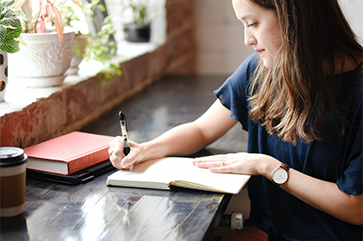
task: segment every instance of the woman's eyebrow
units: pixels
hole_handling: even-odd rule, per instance
[[[254,15],[252,14],[248,14],[244,16],[240,19],[243,20],[244,20]]]

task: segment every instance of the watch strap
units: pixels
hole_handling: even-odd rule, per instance
[[[289,172],[290,166],[288,164],[284,163],[282,163],[280,167],[287,171],[288,172]]]

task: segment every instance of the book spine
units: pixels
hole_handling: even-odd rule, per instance
[[[76,172],[96,164],[106,160],[109,158],[107,148],[109,147],[104,147],[106,148],[100,149],[92,153],[90,153],[84,156],[79,157],[73,160],[68,162],[68,174],[72,174]]]

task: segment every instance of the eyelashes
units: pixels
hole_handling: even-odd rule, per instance
[[[254,23],[248,24],[247,27],[253,27],[257,25],[257,23],[255,21]]]

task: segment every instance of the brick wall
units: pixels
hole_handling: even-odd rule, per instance
[[[186,74],[195,72],[195,57],[196,53],[195,49],[194,26],[194,11],[195,0],[168,0],[166,3],[167,35],[167,49],[170,62],[169,68],[169,72],[177,74]]]
[[[195,60],[195,51],[193,21],[193,0],[166,0],[167,31],[167,41],[154,51],[122,63],[121,68],[123,75],[113,77],[111,81],[105,82],[99,77],[93,77],[74,85],[68,86],[46,98],[42,98],[19,111],[12,112],[0,117],[0,146],[15,146],[23,148],[81,128],[118,104],[166,74],[188,74],[194,72]]]

